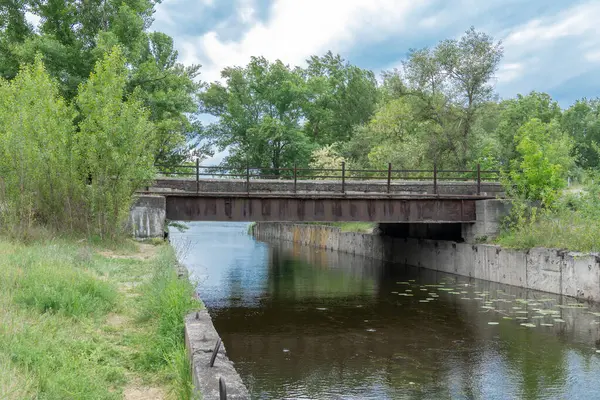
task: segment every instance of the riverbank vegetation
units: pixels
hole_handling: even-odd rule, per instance
[[[175,268],[176,260],[174,250],[166,245],[137,244],[127,241],[117,247],[65,239],[43,239],[31,244],[16,243],[2,239],[0,243],[0,306],[0,398],[10,400],[37,399],[72,399],[171,398],[185,399],[191,396],[191,375],[184,346],[183,315],[200,305],[192,298],[193,288],[189,282],[178,278]]]

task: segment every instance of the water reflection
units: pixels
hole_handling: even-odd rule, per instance
[[[428,270],[395,265],[385,265],[378,261],[303,247],[289,243],[260,243],[247,236],[247,224],[194,224],[185,234],[172,233],[175,247],[188,249],[184,262],[199,281],[199,289],[230,356],[256,399],[403,399],[513,399],[596,398],[599,390],[600,363],[596,348],[600,333],[598,310],[585,308],[557,296],[473,280]]]

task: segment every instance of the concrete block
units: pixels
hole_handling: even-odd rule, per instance
[[[420,252],[419,262],[417,266],[434,270],[437,270],[437,241],[429,240],[419,240],[419,254]]]
[[[384,248],[384,241],[382,236],[374,236],[373,234],[372,239],[372,247],[370,257],[377,260],[383,260]]]
[[[145,238],[164,237],[166,216],[166,200],[164,196],[149,195],[145,195],[137,198],[130,211],[127,228],[135,238],[141,239]]]
[[[562,294],[564,295],[588,299],[596,302],[600,300],[600,266],[596,254],[585,254],[572,252],[564,255],[562,275]]]
[[[562,283],[561,274],[562,266],[564,263],[562,255],[557,254],[557,250],[553,249],[537,248],[529,250],[526,257],[527,273],[527,288],[554,293],[561,293],[561,287]]]
[[[448,273],[455,273],[456,253],[456,243],[448,241],[437,241],[436,256],[436,262],[437,270]]]
[[[472,244],[464,243],[456,243],[456,248],[455,252],[456,256],[455,269],[455,273],[463,276],[474,277],[477,266],[474,261],[475,259],[475,254],[477,251],[477,246]]]
[[[398,264],[405,265],[412,265],[417,266],[419,261],[418,257],[420,250],[417,246],[418,246],[418,240],[414,239],[402,238],[393,238],[393,251],[391,257],[391,262]]]
[[[390,262],[390,263],[394,262],[394,238],[387,236],[382,236],[383,247],[382,260],[386,262]]]
[[[520,250],[506,249],[499,248],[498,261],[499,272],[498,281],[510,285],[521,287],[526,287],[527,283],[526,253]]]

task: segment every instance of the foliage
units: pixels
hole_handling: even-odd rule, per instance
[[[120,51],[116,48],[97,64],[95,71],[87,82],[80,87],[75,110],[60,97],[55,82],[48,76],[40,59],[31,66],[25,67],[11,82],[0,81],[0,170],[2,178],[0,193],[4,206],[0,212],[3,228],[20,237],[24,237],[36,223],[59,229],[97,234],[102,237],[118,235],[121,230],[135,191],[154,175],[153,160],[154,132],[147,113],[136,98],[124,99],[127,69]]]
[[[570,135],[575,140],[575,153],[578,157],[577,164],[583,168],[598,168],[600,160],[596,146],[600,141],[600,99],[589,100],[587,99],[577,100],[577,102],[564,112],[561,122],[562,129]]]
[[[551,209],[531,207],[531,204],[517,201],[511,217],[510,223],[497,240],[498,244],[508,247],[526,249],[534,247],[541,247],[565,249],[584,252],[600,252],[600,245],[597,239],[600,234],[600,190],[597,184],[593,184],[576,193],[566,193],[556,201]]]
[[[88,223],[88,230],[94,230],[102,236],[114,235],[120,231],[120,224],[127,218],[133,192],[154,177],[153,165],[154,127],[148,120],[148,114],[134,95],[123,102],[126,82],[126,70],[123,58],[119,50],[113,50],[103,61],[98,63],[94,72],[86,83],[82,85],[76,100],[80,113],[79,129],[75,137],[74,154],[77,163],[80,183],[87,178],[92,181],[83,189],[83,197],[88,209],[85,215]]]
[[[313,151],[309,167],[312,169],[339,170],[337,171],[321,171],[315,172],[315,176],[319,177],[326,176],[341,176],[341,171],[342,163],[346,161],[338,152],[334,145],[328,145]]]
[[[296,164],[304,167],[308,162],[312,147],[301,129],[302,105],[305,100],[305,89],[301,71],[297,69],[293,69],[279,61],[272,63],[263,58],[253,57],[250,63],[244,68],[239,67],[227,68],[221,73],[225,81],[225,85],[218,82],[212,83],[201,96],[202,110],[219,118],[219,122],[208,127],[208,134],[220,149],[229,148],[230,154],[225,161],[231,168],[244,169],[248,166],[273,168],[273,171],[264,171],[270,175],[279,175],[278,168],[291,168]]]
[[[351,65],[338,55],[328,52],[323,57],[313,56],[308,60],[308,66],[303,72],[306,77],[306,84],[307,98],[302,108],[306,121],[304,128],[306,135],[319,144],[324,145],[346,141],[352,136],[352,127],[368,122],[375,110],[378,94],[376,80],[373,72]]]
[[[444,40],[435,47],[411,51],[401,70],[384,71],[379,104],[375,114],[365,125],[356,128],[350,141],[343,146],[343,153],[363,167],[383,168],[390,162],[399,168],[414,168],[431,169],[435,163],[441,168],[452,169],[465,169],[483,158],[489,158],[490,148],[493,152],[498,147],[493,136],[495,125],[492,81],[503,53],[502,47],[487,35],[471,28],[458,40]]]
[[[473,133],[473,126],[477,119],[480,108],[493,98],[493,87],[491,83],[503,54],[503,48],[488,35],[471,28],[458,40],[450,39],[442,41],[433,49],[412,50],[404,66],[404,73],[408,94],[418,99],[418,117],[424,121],[430,121],[439,127],[435,130],[441,133],[441,143],[453,154],[455,166],[465,168],[471,155],[470,149]]]
[[[177,62],[178,55],[169,36],[158,32],[148,32],[157,0],[57,1],[38,1],[10,0],[0,8],[0,77],[11,80],[18,74],[20,64],[32,63],[37,55],[41,56],[49,74],[57,81],[60,92],[67,102],[73,101],[77,95],[79,86],[86,82],[98,61],[115,46],[120,46],[128,66],[126,94],[138,91],[138,98],[150,112],[150,119],[155,124],[160,140],[154,155],[158,161],[165,163],[175,163],[189,156],[190,145],[196,146],[200,132],[200,125],[193,120],[198,106],[195,97],[200,85],[196,82],[199,66],[195,65],[185,67]],[[26,22],[25,13],[38,17],[41,21],[36,30]],[[207,150],[200,146],[197,151]]]
[[[567,174],[574,161],[571,155],[572,141],[560,128],[557,122],[544,123],[535,117],[529,121],[520,128],[515,139],[517,144],[516,148],[519,158],[513,160],[509,176],[511,186],[514,186],[517,195],[529,200],[540,200],[545,206],[551,206],[556,198],[560,190],[565,187]]]
[[[499,142],[498,157],[500,161],[504,166],[508,167],[511,160],[518,156],[516,148],[517,144],[515,140],[518,130],[531,119],[536,118],[546,124],[554,120],[560,120],[561,114],[560,106],[546,93],[532,92],[525,96],[519,94],[515,99],[504,100],[500,104],[500,110],[499,121],[496,132]]]
[[[0,173],[1,179],[0,196],[5,206],[1,209],[2,225],[5,229],[11,229],[16,236],[23,236],[30,229],[36,220],[53,225],[65,224],[70,227],[76,213],[70,200],[73,189],[71,185],[75,180],[75,169],[72,163],[71,143],[74,132],[72,120],[76,113],[59,97],[56,85],[47,75],[42,62],[38,59],[33,65],[25,67],[12,82],[0,81]]]

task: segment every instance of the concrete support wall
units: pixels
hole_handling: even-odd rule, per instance
[[[470,243],[475,243],[479,241],[495,237],[499,234],[502,221],[505,217],[509,215],[512,205],[512,203],[508,200],[492,199],[494,200],[482,200],[476,202],[476,223],[462,224],[462,237],[465,242]]]
[[[131,208],[127,227],[134,237],[140,239],[158,237],[163,237],[164,233],[166,213],[166,201],[165,196],[145,195],[139,197]]]
[[[259,239],[278,239],[300,243],[332,251],[338,251],[400,264],[405,264],[510,285],[600,302],[600,256],[596,254],[586,254],[549,249],[537,248],[526,251],[505,249],[495,245],[462,243],[424,239],[402,238],[347,232],[342,232],[337,228],[314,225],[266,223],[259,223],[254,226],[253,233]]]

